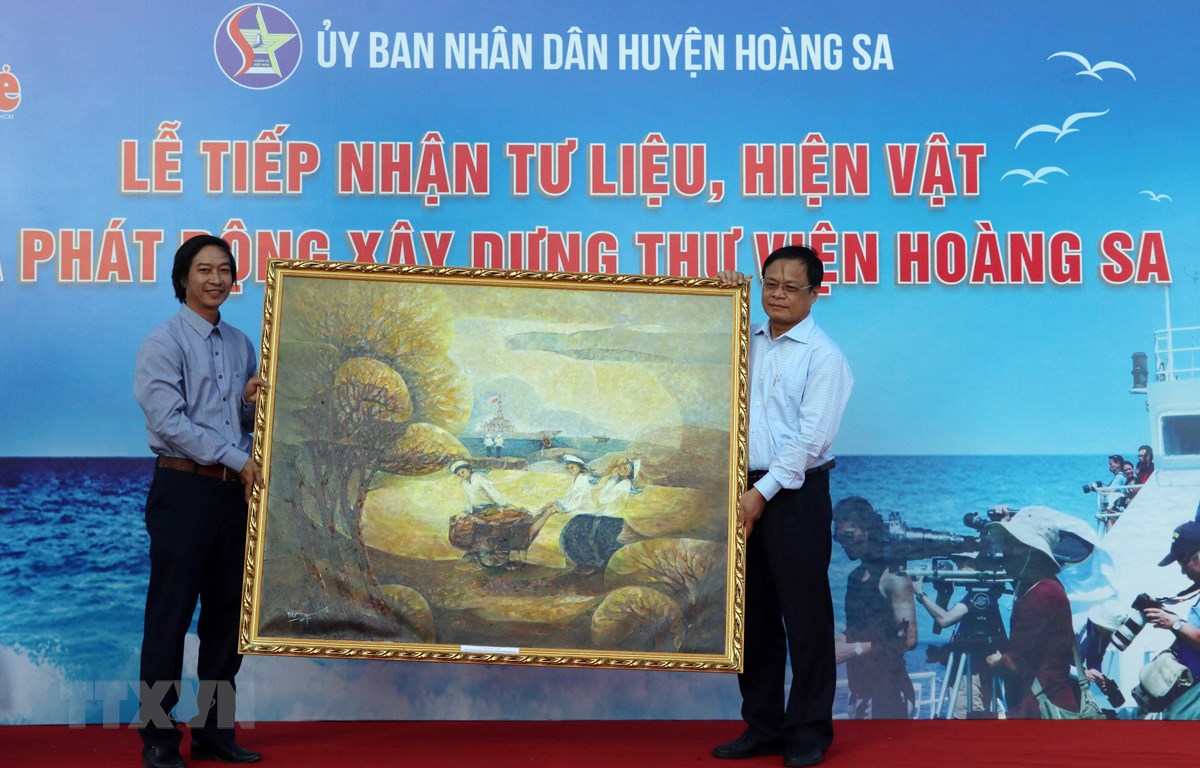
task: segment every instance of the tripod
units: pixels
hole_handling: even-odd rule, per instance
[[[986,656],[1007,645],[1007,636],[999,613],[998,598],[1003,592],[1003,586],[995,584],[967,585],[967,595],[962,602],[967,608],[967,613],[958,623],[952,639],[940,648],[946,652],[946,669],[941,682],[933,717],[943,719],[962,717],[969,719],[994,719],[1002,717],[1006,710],[1002,678],[989,669],[985,660]],[[966,699],[960,707],[958,703],[960,694]]]

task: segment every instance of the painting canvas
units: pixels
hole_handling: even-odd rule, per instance
[[[705,279],[499,271],[279,260],[270,264],[265,300],[262,370],[270,386],[258,408],[255,450],[267,477],[251,506],[241,642],[243,652],[530,664],[736,671],[741,668],[744,543],[735,524],[736,499],[744,486],[748,291]]]

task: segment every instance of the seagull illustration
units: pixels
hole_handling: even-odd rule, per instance
[[[1064,136],[1080,130],[1070,127],[1076,122],[1082,119],[1108,115],[1109,109],[1102,112],[1081,112],[1070,115],[1063,123],[1061,127],[1048,124],[1040,124],[1033,126],[1025,131],[1016,142],[1015,149],[1027,137],[1034,133],[1047,132],[1056,134],[1055,144]]]
[[[1031,172],[1027,169],[1019,168],[1010,170],[1002,175],[1001,180],[1011,175],[1023,176],[1028,179],[1022,186],[1028,185],[1033,183],[1048,184],[1042,177],[1051,173],[1061,173],[1064,175],[1069,175],[1064,169],[1054,166],[1040,167],[1036,172]]]
[[[1068,51],[1061,51],[1051,55],[1047,60],[1057,57],[1067,57],[1073,59],[1082,65],[1084,69],[1076,73],[1076,75],[1086,75],[1094,77],[1099,80],[1103,79],[1097,72],[1108,69],[1115,69],[1126,72],[1132,78],[1136,80],[1134,73],[1126,66],[1118,62],[1112,61],[1102,61],[1092,66],[1085,57],[1077,53]]]
[[[1150,190],[1143,190],[1138,194],[1146,194],[1150,196],[1150,200],[1157,203],[1165,200],[1169,202],[1173,202],[1172,198],[1165,194],[1157,194]]]

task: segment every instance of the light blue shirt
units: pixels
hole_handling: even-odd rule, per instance
[[[1179,660],[1192,672],[1193,676],[1200,676],[1200,650],[1182,638],[1177,638],[1172,647],[1173,647]],[[1190,607],[1186,621],[1194,626],[1200,626],[1200,599]]]
[[[749,470],[765,470],[769,473],[754,484],[767,501],[783,488],[796,489],[802,487],[807,469],[820,466],[833,458],[831,448],[853,386],[853,378],[844,355],[831,338],[820,329],[811,315],[775,339],[770,339],[769,322],[757,324],[751,328],[749,355]]]
[[[137,358],[134,381],[134,394],[146,416],[148,444],[156,455],[191,459],[203,465],[221,464],[239,473],[249,458],[255,405],[242,400],[243,387],[256,371],[255,350],[247,336],[222,320],[214,326],[185,305],[177,314],[156,327],[143,343]]]
[[[1118,471],[1112,478],[1109,483],[1101,493],[1105,506],[1111,506],[1113,503],[1124,495],[1124,491],[1114,490],[1122,488],[1127,484],[1127,480],[1122,471]]]

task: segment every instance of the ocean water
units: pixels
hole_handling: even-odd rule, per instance
[[[153,469],[149,458],[55,459],[0,458],[0,722],[129,721],[135,705],[130,695],[111,707],[95,700],[81,706],[79,689],[136,681],[144,595],[149,569],[142,505]],[[737,688],[730,676],[681,673],[497,668],[463,665],[316,660],[248,659],[242,675],[258,683],[257,718],[419,717],[454,719],[487,716],[489,690],[508,703],[496,716],[514,718],[664,717],[737,718]],[[1044,456],[840,457],[831,478],[833,501],[848,495],[862,495],[884,514],[897,510],[908,525],[966,534],[962,515],[1004,503],[1013,506],[1046,505],[1089,521],[1095,510],[1095,495],[1081,493],[1081,485],[1105,477],[1105,456]],[[338,709],[340,700],[326,694],[299,705],[300,697],[272,690],[279,669],[291,664],[289,671],[318,687],[329,677],[340,677],[352,699],[356,679],[385,687],[376,710]],[[853,565],[835,544],[830,573],[838,622],[844,621],[845,580]],[[589,692],[584,701],[542,710],[542,692],[560,690],[564,684]],[[932,627],[921,610],[921,644],[906,657],[911,671],[937,671],[925,665],[923,649]],[[378,682],[379,663],[387,666],[391,684]],[[627,691],[648,689],[656,694],[634,699]],[[612,696],[593,695],[597,686]]]
[[[0,459],[0,593],[4,598],[0,613],[0,645],[19,648],[36,658],[52,659],[69,679],[96,679],[98,675],[136,674],[136,652],[132,661],[127,656],[140,645],[144,593],[149,573],[148,540],[143,521],[143,505],[154,463],[148,459],[54,459]]]

